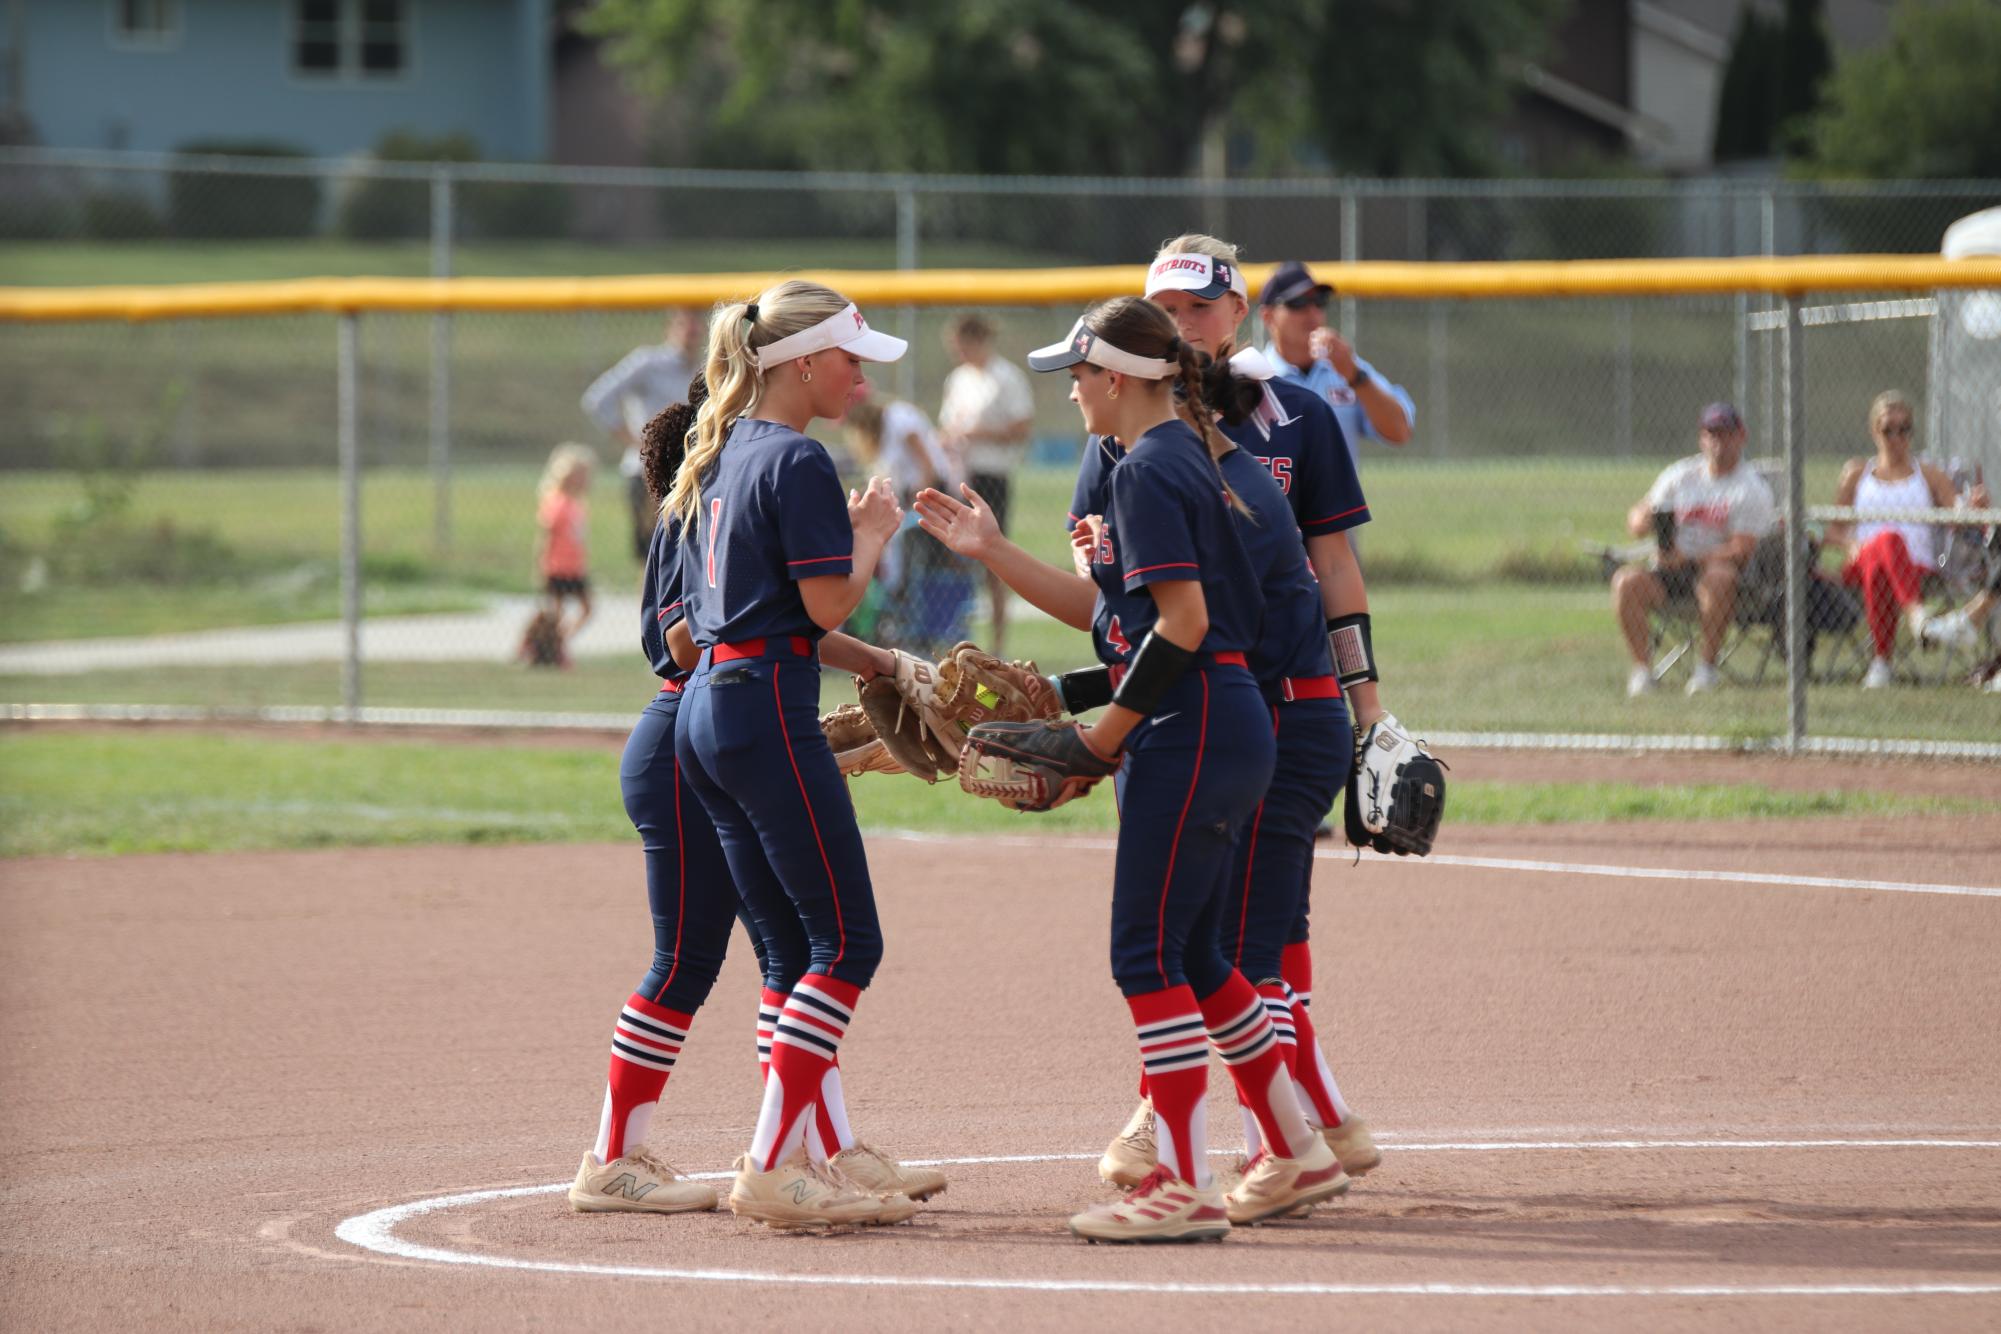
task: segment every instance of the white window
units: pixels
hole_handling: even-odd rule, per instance
[[[394,79],[403,76],[409,64],[409,21],[407,0],[293,0],[294,26],[290,63],[293,74],[310,78]]]
[[[110,11],[111,43],[116,48],[134,50],[167,50],[178,45],[181,27],[180,0],[111,0]]]

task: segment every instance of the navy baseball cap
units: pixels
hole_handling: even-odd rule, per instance
[[[1735,406],[1727,402],[1719,401],[1708,405],[1703,409],[1699,420],[1700,428],[1706,430],[1724,431],[1743,428],[1744,422]]]
[[[1268,307],[1307,297],[1315,293],[1330,293],[1333,289],[1329,284],[1316,282],[1306,265],[1298,261],[1286,261],[1281,263],[1264,285],[1259,298],[1259,307]]]

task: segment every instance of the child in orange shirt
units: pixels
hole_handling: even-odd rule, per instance
[[[538,567],[549,609],[556,614],[564,644],[579,631],[592,613],[588,573],[588,499],[594,455],[587,445],[565,442],[553,450],[539,484],[538,529]],[[575,620],[561,627],[561,617],[568,599],[577,601]]]

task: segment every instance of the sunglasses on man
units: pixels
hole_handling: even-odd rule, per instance
[[[1285,308],[1292,310],[1303,310],[1309,307],[1325,311],[1329,304],[1329,294],[1324,291],[1314,291],[1299,297],[1286,300],[1281,303]]]

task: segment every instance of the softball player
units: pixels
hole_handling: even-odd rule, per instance
[[[1330,409],[1317,395],[1274,376],[1274,368],[1255,350],[1236,351],[1236,333],[1248,313],[1247,290],[1234,247],[1210,237],[1189,234],[1166,243],[1149,268],[1148,297],[1172,315],[1184,341],[1265,382],[1265,402],[1248,413],[1226,415],[1220,429],[1268,471],[1289,505],[1318,583],[1338,692],[1357,733],[1390,720],[1377,695],[1364,582],[1346,535],[1370,517],[1349,452]],[[1313,833],[1347,775],[1354,747],[1316,741],[1334,711],[1320,696],[1329,687],[1318,676],[1276,705],[1279,756],[1271,789],[1239,851],[1232,953],[1266,998],[1279,1029],[1302,1106],[1352,1176],[1365,1175],[1382,1161],[1366,1126],[1351,1114],[1320,1048],[1310,1014],[1312,974],[1308,919]],[[1144,1173],[1155,1156],[1152,1118],[1144,1102],[1101,1160],[1100,1173],[1122,1183]],[[1256,1155],[1258,1125],[1246,1117],[1248,1148]],[[1080,491],[1072,512],[1089,501]]]
[[[643,576],[640,621],[642,647],[662,685],[631,732],[619,766],[625,808],[642,839],[655,944],[651,968],[624,1004],[615,1025],[599,1131],[568,1194],[573,1208],[583,1212],[631,1211],[665,1213],[715,1209],[718,1200],[712,1187],[688,1180],[644,1145],[648,1125],[693,1022],[721,970],[737,902],[716,834],[681,779],[674,753],[675,725],[687,673],[675,662],[667,642],[668,627],[679,622],[681,604],[678,532],[659,524],[650,543]],[[646,451],[676,463],[694,410],[682,402],[661,413],[646,429]]]
[[[821,285],[793,280],[766,290],[755,302],[721,306],[712,320],[706,373],[710,391],[664,509],[682,525],[685,623],[700,658],[684,689],[675,749],[681,769],[712,820],[744,908],[767,952],[767,976],[797,976],[781,999],[773,990],[769,1072],[758,1123],[728,1200],[739,1215],[782,1227],[890,1221],[915,1211],[905,1194],[877,1196],[826,1164],[814,1126],[842,1040],[883,951],[866,860],[851,804],[818,723],[818,644],[856,606],[901,515],[884,478],[845,498],[826,450],[803,432],[816,417],[837,418],[863,383],[862,362],[895,360],[904,341],[872,331],[852,302]]]
[[[1225,1236],[1232,1221],[1248,1222],[1333,1196],[1342,1186],[1339,1162],[1300,1115],[1262,999],[1221,953],[1220,932],[1232,846],[1269,782],[1274,750],[1268,714],[1247,662],[1265,612],[1260,580],[1231,515],[1238,501],[1219,477],[1203,423],[1193,428],[1176,415],[1172,386],[1200,396],[1201,361],[1157,306],[1125,297],[1096,308],[1076,325],[1068,339],[1029,356],[1035,370],[1069,369],[1087,431],[1132,442],[1108,471],[1102,515],[1093,526],[1088,581],[1037,561],[1001,537],[975,492],[968,507],[928,490],[917,501],[922,523],[953,548],[984,561],[1024,597],[1079,628],[1087,626],[1117,685],[1107,715],[1081,735],[1100,754],[1128,753],[1116,779],[1122,816],[1113,895],[1112,965],[1134,1019],[1157,1124],[1158,1162],[1121,1202],[1074,1216],[1071,1230],[1090,1241],[1170,1241]],[[1223,1056],[1271,1151],[1226,1199],[1207,1169],[1204,1104],[1211,1041]]]

